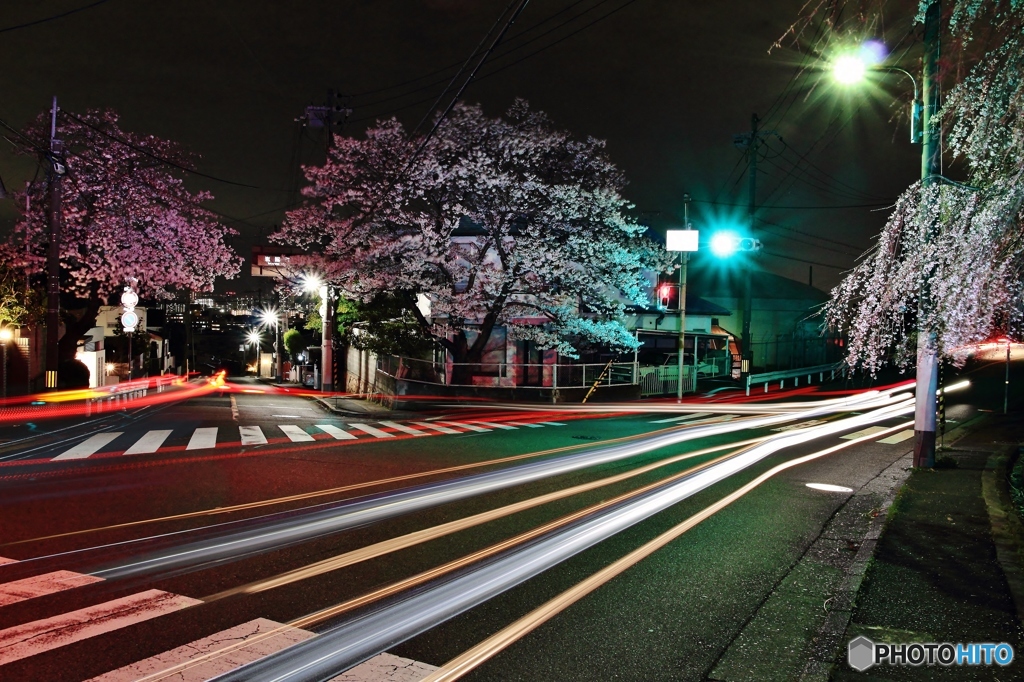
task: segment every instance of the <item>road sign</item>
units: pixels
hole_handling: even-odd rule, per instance
[[[131,310],[136,306],[139,300],[138,295],[132,290],[126,287],[126,289],[121,296],[120,301],[126,310]]]
[[[120,319],[126,333],[134,332],[139,322],[139,315],[133,310],[126,310],[122,315]]]

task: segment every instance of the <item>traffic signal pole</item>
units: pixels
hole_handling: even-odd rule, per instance
[[[938,371],[937,340],[935,331],[928,318],[931,310],[930,288],[927,274],[922,271],[918,304],[918,336],[915,408],[914,466],[929,468],[934,466],[935,460]],[[936,181],[941,172],[940,129],[931,125],[931,119],[938,109],[939,84],[937,67],[940,47],[941,1],[933,0],[926,10],[924,28],[923,89],[923,114],[922,177],[921,190],[924,195],[923,203],[930,201],[927,197],[930,188]],[[925,243],[931,240],[934,230],[934,221],[929,218],[932,212],[925,206],[919,215],[924,216],[920,229]]]
[[[753,357],[751,331],[752,301],[752,269],[749,263],[744,269],[743,286],[743,318],[741,335],[743,344],[741,360],[741,377],[746,377],[751,371]],[[747,148],[748,158],[748,209],[749,231],[750,237],[754,237],[756,229],[756,182],[758,149],[760,140],[758,125],[760,121],[756,113],[751,115],[751,127],[750,140]]]

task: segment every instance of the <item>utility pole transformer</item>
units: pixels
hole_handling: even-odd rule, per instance
[[[51,113],[51,132],[49,156],[48,182],[50,197],[50,230],[47,260],[47,290],[45,388],[57,389],[58,381],[57,373],[59,361],[58,344],[59,340],[60,251],[62,219],[62,179],[65,172],[62,141],[56,138],[57,99],[54,95]]]
[[[929,468],[934,467],[935,459],[938,375],[937,339],[935,330],[928,319],[931,310],[930,285],[926,274],[922,271],[918,307],[918,338],[915,404],[914,466]],[[939,96],[938,61],[940,49],[941,5],[940,0],[933,0],[926,10],[924,26],[923,94],[922,192],[926,195],[941,173],[940,130],[932,126],[932,117],[938,111]],[[925,218],[919,228],[925,242],[931,241],[935,224],[929,217],[931,213],[926,205],[920,213]]]

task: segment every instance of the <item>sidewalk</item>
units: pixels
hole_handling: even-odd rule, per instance
[[[308,395],[330,412],[344,416],[380,419],[399,419],[417,417],[422,415],[414,412],[394,410],[368,399],[339,396],[322,396]],[[282,382],[278,383],[271,380],[259,379],[260,382],[279,388],[302,391],[308,394],[314,392],[309,387],[299,383],[289,382]]]
[[[708,676],[711,681],[787,680],[828,681],[967,679],[1006,680],[1024,678],[1024,631],[1020,614],[1024,613],[1024,533],[1009,500],[1007,471],[1024,439],[1024,421],[1019,413],[1005,416],[988,414],[947,435],[947,448],[938,454],[942,466],[933,470],[913,470],[910,452],[899,458],[844,503],[804,554],[747,623]],[[999,666],[877,665],[859,673],[847,664],[848,643],[862,634],[876,643],[951,642],[1009,642],[1017,657],[1008,669]]]

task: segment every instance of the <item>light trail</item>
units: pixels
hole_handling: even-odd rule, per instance
[[[260,680],[295,682],[327,679],[398,643],[423,632],[529,579],[603,540],[756,463],[783,448],[911,412],[913,408],[912,400],[903,400],[867,413],[799,431],[782,434],[640,497],[573,524],[521,548],[484,563],[475,569],[421,590],[396,603],[380,607],[296,645],[216,678],[220,682],[246,682]]]
[[[898,403],[902,398],[890,395],[872,394],[866,397],[844,400],[796,413],[748,418],[713,425],[697,426],[644,439],[635,443],[603,447],[571,455],[414,487],[342,503],[331,508],[282,519],[276,519],[221,536],[192,542],[169,549],[150,552],[140,558],[90,572],[106,579],[121,578],[151,573],[170,574],[218,562],[231,561],[296,544],[311,539],[456,501],[647,453],[660,448],[699,438],[730,433],[744,429],[776,425],[788,421],[859,409],[870,409]],[[125,547],[140,541],[128,541],[115,546]],[[221,526],[247,523],[240,521]]]
[[[205,598],[206,602],[213,601],[237,594],[253,594],[300,581],[442,537],[526,510],[602,487],[614,484],[672,464],[727,449],[736,448],[761,442],[770,438],[766,437],[719,445],[672,457],[626,472],[524,500],[505,506],[373,544],[290,571],[265,579],[227,590]],[[587,509],[582,513],[592,513],[601,507],[625,499],[621,496],[612,501]],[[653,486],[661,485],[666,481],[660,481],[625,495],[637,495]],[[532,532],[511,544],[518,544],[535,536]],[[513,546],[504,542],[502,548]],[[680,475],[687,475],[693,471],[689,470]],[[549,530],[554,527],[544,526]]]
[[[420,682],[449,682],[460,678],[549,620],[639,562],[678,538],[697,525],[783,471],[851,446],[914,425],[909,421],[869,436],[864,436],[778,465],[732,493],[688,518],[681,523],[552,599],[467,651],[443,665]]]
[[[593,447],[595,443],[583,443],[574,445],[501,458],[369,481],[316,491],[228,506],[133,521],[4,543],[0,547],[4,547],[145,525],[233,513],[311,499],[423,478],[490,466]],[[668,427],[657,431],[632,435],[603,441],[602,445],[637,440],[656,434],[677,430],[677,427]],[[292,513],[306,511],[331,503],[322,503],[314,506],[288,511]],[[166,534],[141,539],[150,540],[167,537]],[[208,530],[212,526],[205,526],[200,530]],[[194,529],[179,531],[186,534]],[[118,545],[105,545],[102,547],[113,547]],[[51,557],[37,557],[36,560]]]

